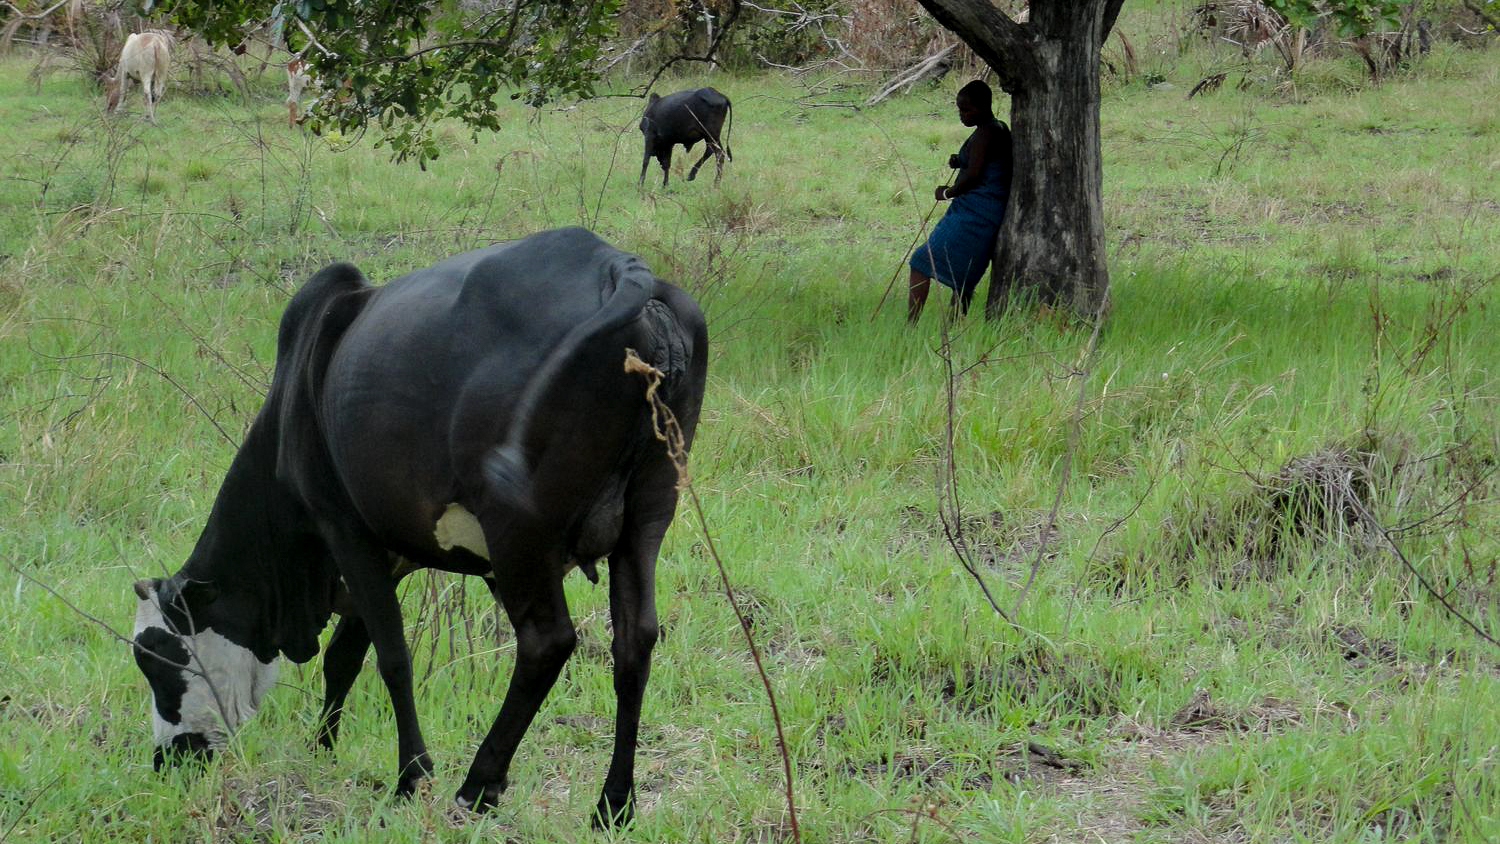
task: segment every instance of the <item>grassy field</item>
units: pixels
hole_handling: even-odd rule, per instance
[[[674,87],[711,82],[734,98],[733,161],[719,190],[708,179],[637,191],[639,100],[610,98],[514,118],[494,137],[443,127],[444,155],[425,172],[391,163],[367,138],[313,138],[287,127],[273,77],[250,97],[171,89],[153,127],[131,114],[106,121],[94,91],[65,73],[31,84],[24,56],[0,61],[0,428],[0,642],[0,841],[594,841],[587,821],[608,763],[613,715],[606,589],[569,578],[581,644],[518,754],[505,802],[482,819],[460,812],[451,799],[508,680],[514,640],[481,584],[420,573],[406,586],[421,718],[438,767],[429,795],[393,802],[395,734],[385,690],[371,667],[352,693],[336,758],[310,749],[321,684],[317,663],[287,667],[263,711],[202,775],[151,772],[146,688],[124,645],[15,569],[128,634],[135,576],[174,570],[187,554],[270,374],[279,311],[298,284],[327,261],[347,257],[378,281],[462,249],[560,224],[587,224],[699,295],[715,345],[693,473],[714,539],[748,608],[781,702],[805,841],[1497,841],[1500,824],[1500,651],[1443,608],[1372,525],[1378,524],[1451,606],[1492,634],[1500,630],[1500,374],[1500,97],[1500,54],[1441,45],[1418,69],[1372,87],[1354,62],[1319,61],[1288,85],[1256,68],[1207,97],[1185,98],[1196,79],[1239,56],[1170,44],[1144,12],[1133,24],[1146,67],[1173,87],[1109,81],[1103,106],[1105,191],[1115,309],[1088,357],[1089,328],[1034,310],[959,325],[944,352],[936,307],[911,331],[894,298],[875,311],[964,135],[950,105],[957,78],[865,110],[843,107],[866,93],[782,76],[680,78]],[[621,839],[658,842],[788,841],[779,756],[766,701],[696,519],[684,510],[667,540],[657,589],[664,629],[643,714],[638,821]],[[1000,619],[944,538],[938,479],[951,473],[969,558],[1015,624]]]

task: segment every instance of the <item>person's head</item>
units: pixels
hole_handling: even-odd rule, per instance
[[[956,102],[961,122],[964,126],[976,126],[992,115],[992,92],[989,86],[981,80],[974,80],[962,86],[957,95]]]

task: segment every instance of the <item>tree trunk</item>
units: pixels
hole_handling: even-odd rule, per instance
[[[1101,184],[1099,61],[1101,56],[1098,17],[1062,34],[1041,36],[1034,46],[1039,78],[1012,93],[1011,124],[1014,141],[1014,174],[1006,217],[997,244],[986,308],[987,316],[999,316],[1015,294],[1031,295],[1046,303],[1069,306],[1081,315],[1091,316],[1107,303],[1109,278],[1106,260]]]
[[[1033,296],[1044,302],[1071,307],[1078,314],[1091,317],[1109,304],[1101,189],[1102,181],[1099,117],[1100,48],[1118,16],[1123,0],[1031,0],[1029,21],[1018,25],[988,0],[918,0],[942,25],[955,33],[995,70],[1003,90],[1011,95],[1011,125],[1014,142],[1014,175],[1006,218],[999,235],[986,308],[987,316],[998,316],[1016,295]]]

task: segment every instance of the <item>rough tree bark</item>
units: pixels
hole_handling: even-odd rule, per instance
[[[1102,210],[1099,82],[1101,50],[1124,0],[1030,0],[1030,21],[1018,24],[987,0],[918,0],[939,22],[969,45],[995,71],[1002,89],[1010,95],[1015,170],[1007,214],[998,242],[986,308],[987,316],[999,316],[1015,293],[1030,294],[1047,303],[1069,306],[1081,315],[1091,316],[1107,305],[1109,284]]]

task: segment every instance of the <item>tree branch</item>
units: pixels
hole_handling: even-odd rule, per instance
[[[1463,6],[1477,16],[1488,25],[1493,31],[1500,32],[1500,22],[1486,14],[1480,5],[1472,0],[1464,0]]]
[[[734,0],[727,14],[723,16],[719,28],[702,56],[692,56],[681,54],[673,56],[660,65],[647,82],[639,88],[639,96],[643,98],[647,96],[666,70],[679,61],[699,61],[717,65],[718,61],[715,54],[726,34],[731,30],[741,11],[741,0]]]
[[[61,0],[43,11],[33,14],[29,14],[7,0],[0,0],[5,6],[10,8],[19,18],[34,20],[41,20],[49,16],[60,8],[68,4],[71,0]]]
[[[1355,497],[1350,497],[1349,501],[1357,511],[1357,515],[1383,538],[1404,566],[1418,581],[1442,606],[1448,613],[1468,627],[1483,639],[1493,645],[1500,647],[1500,641],[1477,623],[1456,608],[1421,572],[1411,561],[1392,536],[1390,531]]]
[[[1038,78],[1039,71],[1028,26],[1017,23],[987,0],[919,0],[920,4],[945,28],[953,32],[995,71],[1005,92],[1013,93],[1030,85]]]

